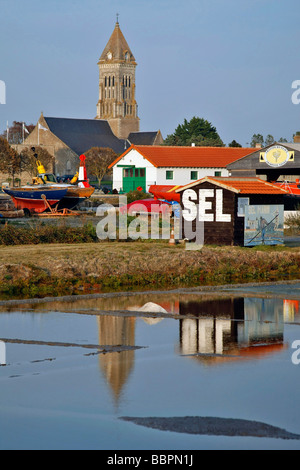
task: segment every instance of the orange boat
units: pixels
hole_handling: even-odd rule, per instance
[[[176,193],[175,191],[183,186],[175,185],[177,186],[169,185],[151,185],[149,189],[149,193],[153,194],[155,199],[162,199],[171,202],[180,202],[180,194]]]
[[[298,179],[294,182],[285,181],[281,182],[276,182],[272,183],[274,184],[289,192],[291,196],[299,196],[300,198],[300,180]]]

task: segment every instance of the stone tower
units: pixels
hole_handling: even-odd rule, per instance
[[[99,70],[99,100],[97,104],[97,114],[96,119],[102,119],[108,121],[113,132],[119,139],[126,139],[131,132],[139,132],[138,106],[135,97],[135,72],[137,64],[133,55],[125,39],[117,21],[113,32],[98,62]]]

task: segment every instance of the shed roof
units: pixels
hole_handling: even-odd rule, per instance
[[[151,146],[133,145],[110,165],[110,169],[114,166],[130,151],[134,149],[140,153],[145,158],[156,167],[170,167],[193,168],[225,168],[228,164],[241,158],[253,152],[256,149],[250,148],[214,147],[192,147],[170,146]]]
[[[181,192],[187,189],[192,188],[198,185],[206,182],[210,182],[215,185],[229,190],[230,191],[241,194],[259,194],[280,195],[287,194],[288,192],[279,186],[265,181],[257,177],[246,177],[242,178],[228,177],[206,177],[199,180],[189,184],[177,189],[176,192]]]

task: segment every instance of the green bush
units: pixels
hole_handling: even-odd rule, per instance
[[[137,200],[148,199],[153,197],[151,194],[143,192],[143,191],[134,190],[127,193],[127,200],[128,204]]]
[[[20,245],[37,244],[64,243],[69,244],[76,243],[97,242],[98,240],[95,227],[91,224],[87,224],[82,227],[74,228],[74,227],[42,225],[35,227],[20,227],[8,224],[0,229],[0,245]]]

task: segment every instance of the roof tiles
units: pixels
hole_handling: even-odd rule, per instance
[[[206,177],[202,179],[182,187],[175,192],[180,192],[198,185],[205,182],[210,182],[219,186],[240,194],[266,194],[276,195],[280,194],[282,195],[288,193],[284,189],[274,184],[265,181],[259,178],[250,177],[246,178],[222,177]]]
[[[129,149],[116,160],[111,166],[112,167],[131,150],[135,149],[151,163],[156,167],[160,167],[205,168],[226,168],[227,165],[241,158],[254,152],[256,150],[252,148],[215,147],[207,147],[153,146],[132,145]]]

